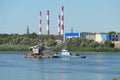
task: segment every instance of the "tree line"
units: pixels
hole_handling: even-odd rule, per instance
[[[48,35],[37,35],[36,33],[33,33],[29,34],[21,34],[23,35],[17,34],[0,34],[0,51],[29,51],[29,47],[36,45],[37,45],[41,42],[39,41],[43,41],[46,47],[47,47],[46,50],[54,51],[58,52],[56,51],[61,51],[62,48],[66,48],[70,51],[83,52],[120,52],[120,49],[114,47],[114,44],[110,41],[105,41],[104,43],[100,43],[93,41],[95,40],[90,40],[83,38],[71,38],[64,41],[60,40],[62,39],[62,36],[52,35],[46,36]]]
[[[46,36],[44,35],[40,36],[35,33],[30,33],[32,34],[21,34],[23,35],[17,34],[0,34],[0,51],[28,51],[30,46],[33,46],[39,44],[39,43],[41,39],[46,40],[51,39],[49,38],[55,39],[56,37],[52,35],[50,36]]]

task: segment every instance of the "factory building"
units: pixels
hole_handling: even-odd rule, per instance
[[[101,34],[102,42],[105,42],[106,40],[110,40],[110,35],[108,34]]]
[[[105,34],[95,33],[97,34],[92,34],[86,35],[86,39],[94,40],[98,42],[105,42],[107,40],[111,40],[110,37],[110,35],[109,34]]]
[[[101,34],[98,34],[98,32],[95,36],[95,41],[100,43],[101,41],[102,43],[102,38]]]
[[[95,41],[100,42],[104,42],[108,40],[111,40],[111,35],[109,34],[101,34],[97,33],[95,36]]]
[[[114,34],[110,35],[110,40],[113,41],[118,41],[119,40],[119,36],[117,34]]]
[[[78,38],[79,37],[79,33],[66,33],[64,34],[65,40],[69,38]]]
[[[80,37],[84,37],[85,39],[86,35],[89,35],[89,32],[80,32]]]
[[[118,36],[118,41],[120,41],[120,33]]]
[[[92,35],[86,35],[86,39],[93,40],[95,40],[95,35],[91,34]]]
[[[105,42],[106,40],[117,41],[119,40],[119,35],[115,34],[109,35],[111,34],[96,34],[95,37],[95,41],[100,42]]]

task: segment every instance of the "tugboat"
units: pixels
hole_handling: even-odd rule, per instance
[[[53,57],[56,58],[65,58],[69,57],[67,58],[74,57],[86,58],[86,56],[81,56],[78,54],[76,54],[76,55],[69,52],[67,51],[69,50],[64,49],[63,48],[61,53],[57,53],[53,54]]]
[[[71,57],[71,54],[65,49],[63,49],[61,53],[57,53],[53,54],[53,57],[56,58],[67,57]]]

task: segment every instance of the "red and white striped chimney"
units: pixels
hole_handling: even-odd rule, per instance
[[[39,17],[39,33],[41,36],[42,32],[42,12],[40,10]]]
[[[64,35],[64,6],[62,6],[61,17],[61,35]]]
[[[49,35],[50,34],[49,27],[49,10],[47,10],[46,19],[46,35]]]
[[[60,21],[61,23],[61,18],[60,17],[62,16],[58,15],[58,36],[62,35],[61,34],[61,24]]]

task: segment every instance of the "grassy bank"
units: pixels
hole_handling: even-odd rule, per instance
[[[11,45],[5,44],[7,45],[0,45],[0,51],[29,51],[29,48],[28,50],[29,46],[23,45]]]
[[[68,48],[68,50],[73,53],[120,53],[120,49],[118,48],[76,48],[69,50]],[[27,45],[14,45],[6,44],[4,45],[0,45],[0,51],[29,51],[29,46]],[[59,51],[54,51],[57,52],[61,52],[61,49],[57,50]],[[52,52],[54,52],[53,50]]]
[[[120,51],[120,49],[118,48],[108,48],[102,47],[104,48],[100,47],[102,48],[79,48],[73,49],[70,51],[75,52],[90,52],[94,53],[93,52],[101,53],[105,53],[108,52],[106,53],[111,52],[115,52],[119,53]]]

